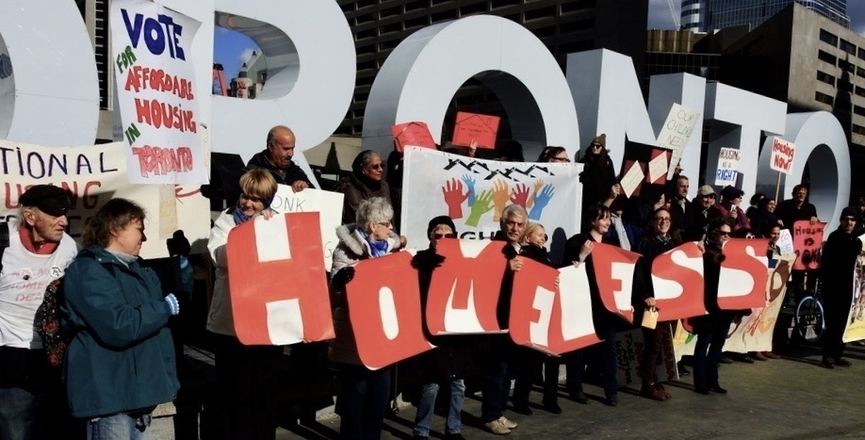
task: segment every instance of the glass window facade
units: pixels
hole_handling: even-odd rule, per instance
[[[753,29],[795,1],[803,6],[816,12],[848,28],[850,24],[850,19],[847,13],[847,0],[683,0],[682,5],[682,24],[683,30],[706,32],[726,27],[747,24]]]

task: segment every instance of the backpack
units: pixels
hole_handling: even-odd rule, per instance
[[[50,281],[46,289],[42,303],[37,310],[35,322],[37,331],[41,337],[48,362],[51,367],[57,368],[61,366],[64,359],[68,345],[72,338],[61,326],[59,307],[63,299],[63,277]]]

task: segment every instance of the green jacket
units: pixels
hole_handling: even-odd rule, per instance
[[[139,410],[147,410],[175,398],[179,387],[172,339],[168,327],[170,309],[163,299],[159,281],[154,272],[134,262],[127,267],[112,254],[100,247],[91,247],[81,251],[67,270],[64,281],[64,299],[60,308],[64,323],[74,336],[69,345],[64,365],[64,377],[72,415],[77,418],[89,418]]]

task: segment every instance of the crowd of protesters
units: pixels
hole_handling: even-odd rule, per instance
[[[85,226],[82,249],[65,233],[69,194],[51,185],[36,185],[20,196],[21,216],[9,225],[7,249],[0,259],[0,439],[57,438],[52,429],[64,428],[64,438],[147,439],[152,412],[158,404],[175,399],[178,391],[176,344],[172,341],[168,323],[181,312],[183,287],[168,287],[138,255],[144,240],[145,212],[133,202],[118,198],[107,202]],[[745,192],[730,185],[719,190],[704,184],[689,201],[690,180],[678,170],[661,191],[631,198],[624,195],[602,133],[591,142],[582,158],[583,224],[565,243],[563,262],[552,262],[547,251],[548,233],[542,224],[530,221],[524,208],[514,203],[502,211],[495,240],[502,242],[502,258],[507,260],[497,307],[499,328],[507,329],[513,278],[529,259],[554,268],[594,264],[592,250],[598,242],[641,253],[632,300],[636,324],[657,311],[650,277],[652,260],[680,244],[694,241],[704,256],[706,315],[687,320],[689,330],[697,335],[693,364],[693,392],[725,394],[718,370],[729,325],[750,311],[721,310],[717,303],[722,247],[729,238],[769,238],[768,256],[778,255],[780,231],[799,220],[818,221],[815,207],[807,201],[807,186],[796,185],[792,198],[779,203],[768,195],[754,194],[747,209],[742,208]],[[542,409],[561,415],[558,397],[560,363],[565,363],[567,398],[588,405],[582,382],[592,375],[604,389],[604,405],[618,405],[616,333],[632,326],[603,308],[596,285],[592,285],[593,322],[601,343],[555,357],[517,345],[505,334],[454,337],[425,335],[437,348],[401,362],[417,379],[414,439],[428,439],[437,396],[442,386],[448,392],[445,439],[461,440],[461,413],[469,379],[476,376],[482,396],[481,427],[494,434],[505,435],[519,426],[505,415],[511,400],[513,412],[529,416],[532,385],[542,384]],[[238,200],[215,220],[207,246],[216,272],[206,327],[214,336],[221,435],[227,439],[274,439],[278,420],[279,346],[244,345],[237,338],[232,320],[226,242],[231,230],[260,216],[267,221],[277,214],[271,207],[279,182],[298,192],[314,186],[293,160],[295,134],[287,127],[277,126],[268,133],[264,150],[253,157],[237,182]],[[336,338],[328,342],[328,359],[339,377],[336,410],[340,417],[340,439],[378,439],[392,396],[394,366],[372,370],[361,363],[345,294],[358,262],[401,251],[408,243],[397,231],[402,183],[402,155],[391,154],[386,165],[378,153],[364,150],[353,160],[351,172],[335,188],[346,197],[328,282]],[[850,273],[863,245],[858,238],[865,218],[865,200],[856,208],[843,209],[840,228],[830,234],[823,251],[823,286],[827,320],[822,367],[849,367],[841,337],[852,290]],[[423,305],[434,273],[445,259],[436,251],[441,240],[456,238],[458,229],[451,218],[443,215],[428,220],[427,243],[411,243],[421,250],[413,257]],[[664,341],[675,322],[641,329],[645,346],[640,360],[641,396],[662,402],[672,397],[655,373]],[[493,154],[497,160],[523,161],[522,147],[511,140]],[[537,162],[571,162],[564,147],[545,147]],[[793,292],[800,295],[817,274],[793,273]],[[778,357],[769,351],[750,354],[759,361]],[[465,153],[474,157],[474,144]]]

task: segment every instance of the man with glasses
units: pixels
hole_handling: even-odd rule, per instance
[[[834,366],[845,367],[850,366],[850,362],[842,357],[845,345],[842,339],[853,297],[853,275],[856,259],[862,251],[862,241],[853,234],[857,221],[858,215],[855,209],[847,207],[842,210],[839,227],[830,234],[823,247],[821,270],[824,313],[826,329],[823,338],[823,351],[822,366],[831,370]]]
[[[272,128],[268,133],[266,143],[266,149],[254,155],[247,164],[247,169],[262,168],[269,170],[277,182],[276,183],[291,186],[294,192],[299,192],[306,188],[314,188],[304,171],[292,161],[295,149],[296,139],[292,130],[287,127],[279,125]]]

